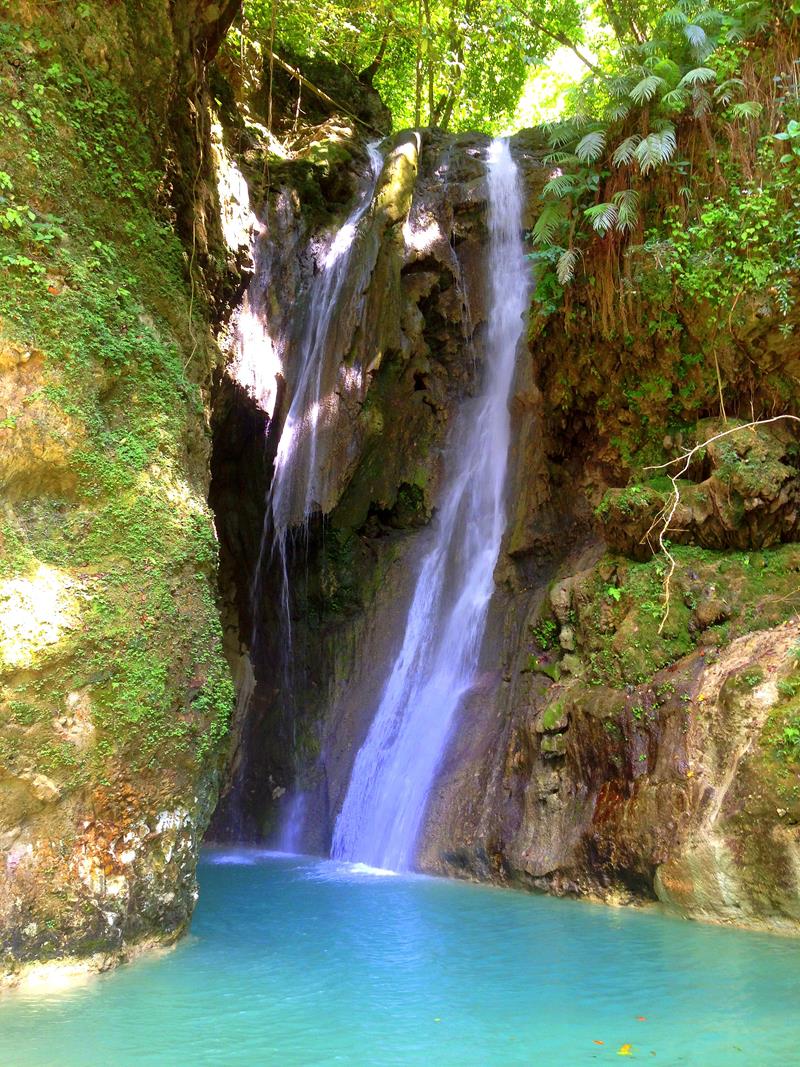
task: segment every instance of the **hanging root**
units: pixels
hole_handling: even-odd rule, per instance
[[[787,420],[800,423],[800,417],[788,414],[784,414],[753,421],[723,431],[708,438],[681,455],[662,464],[644,467],[643,470],[665,470],[676,464],[682,464],[676,473],[668,475],[672,484],[672,495],[651,526],[646,536],[658,525],[658,544],[660,552],[667,558],[668,565],[663,584],[663,612],[658,631],[661,635],[669,615],[671,594],[671,580],[677,565],[676,559],[670,551],[667,536],[676,511],[680,503],[680,491],[677,482],[688,470],[694,456],[715,441],[736,433],[783,420]]]

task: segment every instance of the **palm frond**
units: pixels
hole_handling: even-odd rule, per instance
[[[590,207],[584,210],[584,214],[589,220],[592,226],[597,233],[603,236],[616,224],[619,213],[617,205],[611,202],[604,202]]]
[[[666,85],[665,81],[657,75],[651,74],[639,81],[630,91],[630,97],[635,103],[640,105],[651,100],[656,94],[661,87]]]
[[[643,139],[636,149],[635,156],[639,164],[641,172],[645,174],[670,160],[676,149],[676,140],[673,126],[667,125],[664,129],[658,132],[653,132]]]
[[[660,102],[661,105],[671,111],[681,111],[686,107],[688,100],[687,93],[682,88],[677,88],[663,96]]]
[[[739,78],[728,78],[714,89],[714,97],[722,102],[723,106],[727,106],[731,101],[736,92],[745,88],[745,84],[743,80]]]
[[[606,144],[606,135],[604,131],[600,130],[596,130],[588,133],[579,141],[575,149],[575,153],[581,162],[588,163],[595,162],[601,156]]]
[[[700,26],[696,24],[689,24],[683,27],[683,33],[692,48],[700,55],[706,55],[710,51],[711,45],[708,37],[704,29]]]
[[[620,166],[630,163],[634,157],[636,149],[641,140],[640,136],[634,134],[623,140],[617,147],[612,156],[613,165]]]
[[[700,84],[706,84],[716,79],[716,72],[710,68],[701,66],[688,71],[681,79],[678,87],[693,86]]]
[[[616,222],[616,229],[623,233],[634,229],[639,219],[639,191],[632,189],[625,189],[613,195],[612,199],[618,210],[618,216]]]
[[[630,108],[627,104],[621,103],[616,103],[605,110],[605,118],[609,123],[618,122],[626,118],[630,112]]]
[[[688,22],[688,17],[680,8],[676,7],[668,10],[661,16],[661,20],[666,26],[673,27],[680,27],[685,26]]]
[[[733,105],[731,109],[732,118],[741,119],[757,118],[763,112],[763,106],[760,102],[752,101],[742,101]]]

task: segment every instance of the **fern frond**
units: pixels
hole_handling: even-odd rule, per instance
[[[620,166],[630,163],[634,157],[636,149],[641,140],[640,135],[631,135],[620,143],[615,150],[612,156],[613,165]]]
[[[641,172],[645,174],[669,161],[676,149],[676,142],[674,128],[668,126],[660,132],[653,132],[643,139],[636,149],[635,156],[639,164]]]
[[[701,84],[706,84],[716,79],[716,72],[710,68],[706,67],[697,67],[687,72],[681,79],[678,87],[693,86]]]
[[[544,186],[542,190],[542,196],[560,199],[574,192],[578,180],[575,175],[565,174],[557,174],[550,179]]]
[[[559,226],[564,220],[566,213],[566,205],[564,201],[547,203],[535,223],[532,232],[533,239],[537,244],[546,245],[551,245],[555,234]]]
[[[557,262],[556,272],[559,283],[564,286],[572,282],[579,257],[579,252],[573,248],[563,251]]]
[[[736,103],[732,106],[731,111],[732,117],[736,119],[756,118],[763,112],[763,106],[760,102],[752,101],[744,101]]]
[[[616,204],[609,202],[605,202],[590,207],[584,210],[584,214],[589,220],[592,226],[599,235],[604,236],[614,226],[617,221],[619,213]]]
[[[604,131],[597,130],[588,133],[579,141],[575,149],[575,153],[581,162],[588,163],[595,162],[601,156],[606,144],[606,135]]]
[[[663,79],[656,75],[652,74],[639,81],[631,90],[629,96],[635,103],[640,105],[651,100],[656,94],[660,87],[666,85]]]
[[[626,189],[615,194],[612,199],[618,210],[616,225],[617,230],[624,233],[635,228],[639,219],[639,191],[632,189]]]

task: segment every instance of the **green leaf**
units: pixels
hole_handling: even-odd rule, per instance
[[[619,212],[615,203],[605,202],[593,206],[584,210],[584,214],[589,220],[596,232],[603,236],[616,224]]]
[[[604,131],[593,131],[585,135],[578,143],[575,149],[575,153],[580,160],[585,163],[590,163],[595,161],[601,156],[606,144],[606,135]]]
[[[641,140],[640,136],[635,134],[628,137],[619,144],[612,155],[612,161],[614,165],[619,166],[627,164],[634,158],[636,149]]]

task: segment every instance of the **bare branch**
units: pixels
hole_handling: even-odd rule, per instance
[[[800,423],[800,417],[788,414],[784,414],[764,419],[756,420],[726,430],[712,436],[681,455],[662,464],[647,466],[642,470],[664,470],[678,463],[683,464],[676,473],[668,475],[672,484],[672,495],[651,526],[648,535],[659,520],[662,520],[658,535],[659,548],[669,561],[669,565],[664,581],[664,609],[658,632],[662,632],[669,615],[671,592],[671,580],[677,565],[675,558],[668,548],[666,539],[673,518],[680,503],[680,492],[677,482],[688,470],[694,456],[712,443],[735,433],[784,420]]]

